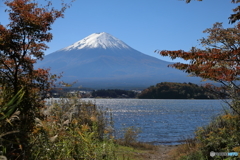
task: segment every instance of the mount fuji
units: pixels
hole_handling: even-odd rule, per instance
[[[167,67],[170,63],[144,54],[132,48],[122,41],[105,32],[100,33],[95,33],[69,46],[45,56],[43,60],[36,63],[35,68],[50,68],[52,73],[58,74],[63,72],[63,77],[60,79],[66,82],[72,82],[77,81],[77,84],[84,86],[82,87],[99,88],[144,88],[162,82],[185,82],[200,83],[200,79],[195,77],[190,77],[184,72],[171,68]]]

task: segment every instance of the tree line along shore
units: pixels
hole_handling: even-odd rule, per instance
[[[79,97],[86,98],[128,98],[149,99],[217,99],[217,97],[211,91],[207,90],[204,86],[200,86],[196,84],[190,83],[184,83],[166,82],[162,82],[155,85],[156,86],[151,86],[143,90],[139,90],[137,89],[133,90],[115,89],[103,89],[95,90],[87,88],[86,89],[80,88],[72,88],[74,87],[66,88],[56,88],[50,91],[50,92],[49,96],[52,97],[56,98],[65,97],[71,95],[78,95]]]

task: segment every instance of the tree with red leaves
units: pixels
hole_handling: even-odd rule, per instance
[[[49,90],[56,75],[50,75],[49,70],[47,69],[35,69],[34,64],[38,60],[43,60],[44,52],[48,47],[45,43],[51,41],[53,37],[49,31],[51,30],[51,26],[58,18],[63,17],[63,14],[68,5],[65,4],[58,10],[51,7],[51,1],[47,2],[46,6],[40,5],[35,1],[27,0],[4,0],[5,4],[8,8],[6,11],[9,15],[10,24],[4,26],[0,24],[0,88],[3,93],[2,98],[1,106],[3,106],[15,95],[22,89],[25,93],[21,100],[21,102],[13,113],[18,113],[18,118],[13,122],[1,123],[0,130],[3,134],[4,132],[15,133],[0,137],[6,147],[9,159],[14,159],[11,154],[16,156],[20,159],[27,159],[26,155],[30,154],[31,148],[28,144],[29,137],[28,136],[32,130],[34,125],[34,119],[41,116],[39,110],[44,107],[44,103],[43,99],[46,98],[47,93]]]
[[[240,78],[240,26],[238,25],[233,28],[229,28],[225,29],[222,27],[222,23],[215,23],[212,28],[208,28],[203,32],[209,34],[207,38],[200,39],[203,49],[192,47],[192,49],[187,52],[182,50],[172,51],[163,50],[158,52],[163,56],[169,56],[173,59],[178,57],[190,61],[188,64],[182,63],[176,63],[170,66],[182,70],[194,76],[202,77],[201,78],[218,82],[222,84],[222,87],[215,87],[212,85],[208,85],[208,87],[216,91],[221,95],[226,95],[226,93],[234,100],[232,104],[229,103],[230,107],[237,113],[240,114],[240,109],[239,105],[237,105],[240,100],[238,95],[240,90],[239,86],[238,86]]]

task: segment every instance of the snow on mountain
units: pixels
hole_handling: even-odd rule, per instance
[[[132,47],[130,47],[122,41],[118,39],[107,33],[103,32],[99,33],[94,33],[83,39],[67,47],[62,49],[63,51],[67,51],[75,49],[79,49],[78,50],[85,48],[105,48],[103,49],[112,48],[117,48],[122,49],[122,48],[126,49],[130,49]]]
[[[167,67],[170,63],[142,53],[132,48],[120,40],[107,33],[104,32],[100,33],[95,33],[77,42],[72,45],[57,51],[45,56],[43,60],[34,65],[37,68],[50,68],[52,73],[57,74],[63,73],[62,81],[70,83],[76,81],[81,85],[85,87],[90,87],[106,88],[119,86],[124,87],[147,87],[162,82],[190,82],[195,83],[200,82],[200,79],[192,77],[188,77],[186,73],[172,68]]]

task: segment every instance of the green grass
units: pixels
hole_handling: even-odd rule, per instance
[[[147,158],[146,155],[153,153],[154,150],[146,148],[143,148],[142,146],[141,150],[138,146],[137,148],[131,146],[127,146],[117,145],[116,148],[116,156],[118,160],[145,160]]]

